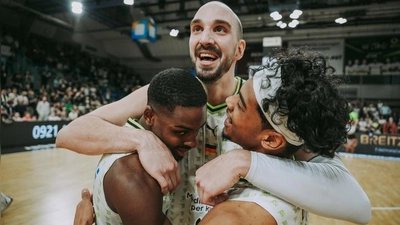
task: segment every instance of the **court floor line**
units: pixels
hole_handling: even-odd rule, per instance
[[[400,207],[371,207],[372,210],[383,211],[396,210],[400,210]]]
[[[365,158],[376,159],[385,160],[396,161],[400,161],[400,157],[383,156],[377,155],[373,155],[359,154],[355,153],[353,154],[341,152],[337,152],[339,156],[347,158],[353,158],[351,157],[360,158]]]

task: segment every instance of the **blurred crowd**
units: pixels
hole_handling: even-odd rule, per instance
[[[353,121],[352,124],[357,132],[367,133],[371,135],[376,134],[395,134],[400,133],[400,130],[399,112],[393,111],[391,107],[386,103],[381,101],[374,103],[369,103],[357,100],[350,103],[351,107],[350,117]]]
[[[117,100],[127,95],[144,84],[139,75],[132,68],[122,65],[111,57],[100,57],[85,51],[81,45],[74,43],[61,43],[31,34],[23,36],[17,36],[22,34],[2,25],[0,39],[2,47],[1,61],[1,114],[2,122],[7,123],[22,121],[72,120],[101,106]],[[352,110],[351,114],[355,131],[373,134],[399,133],[399,117],[398,112],[393,112],[390,106],[380,101],[372,103],[357,100],[350,103]]]
[[[18,32],[14,32],[2,25],[0,39],[2,47],[1,61],[1,114],[2,122],[8,123],[20,121],[72,120],[101,106],[122,98],[143,85],[139,75],[132,68],[122,65],[110,57],[99,57],[82,49],[82,46],[74,43],[60,43],[41,37],[30,34],[29,37],[18,36]]]

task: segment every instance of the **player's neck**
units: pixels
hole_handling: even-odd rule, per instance
[[[141,116],[139,120],[138,121],[139,124],[146,130],[150,130],[146,123],[144,116]]]
[[[237,80],[234,76],[233,74],[225,74],[222,78],[215,82],[211,84],[206,84],[207,93],[208,97],[208,103],[215,106],[220,104],[225,103],[226,98],[233,95],[235,92],[237,85]]]

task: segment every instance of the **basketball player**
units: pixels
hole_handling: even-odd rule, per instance
[[[310,160],[318,163],[316,159],[328,161],[332,160],[334,164],[341,165],[341,161],[337,156],[332,159],[330,157],[336,148],[345,142],[347,133],[348,115],[348,105],[346,100],[339,94],[338,87],[342,78],[327,71],[335,71],[326,65],[325,58],[315,52],[299,49],[280,50],[280,53],[245,83],[238,94],[227,98],[227,116],[223,133],[225,138],[239,144],[245,149],[255,152],[268,154],[285,158],[288,163],[293,159],[294,153],[305,148],[320,157]],[[200,224],[236,224],[240,225],[249,224],[307,224],[307,213],[297,206],[292,205],[254,186],[248,182],[241,180],[229,190],[229,200],[215,206],[204,218]],[[206,163],[213,165],[218,158]]]
[[[241,147],[232,142],[222,139],[221,134],[226,116],[225,98],[238,93],[244,81],[234,75],[236,63],[243,55],[246,44],[242,37],[242,29],[240,20],[230,8],[221,2],[208,2],[200,8],[191,22],[190,55],[196,69],[197,76],[204,82],[208,95],[207,127],[200,132],[197,150],[192,151],[182,160],[180,169],[184,182],[179,186],[181,194],[185,188],[189,192],[184,196],[173,194],[182,201],[184,212],[177,208],[168,210],[168,214],[175,220],[194,224],[206,214],[209,207],[200,202],[213,205],[221,201],[219,195],[232,186],[240,177],[244,177],[254,185],[313,213],[320,215],[357,223],[368,223],[371,215],[369,199],[353,177],[342,164],[338,165],[332,160],[319,163],[301,163],[284,160],[258,153],[244,150],[227,151]],[[141,162],[146,171],[158,181],[164,193],[175,191],[181,179],[177,164],[170,152],[156,136],[136,129],[125,129],[121,127],[129,117],[139,118],[146,104],[146,86],[118,101],[102,107],[73,121],[59,132],[57,139],[57,146],[85,154],[101,154],[115,152],[126,152],[137,151]],[[223,154],[208,177],[198,176],[197,181],[199,188],[196,192],[195,171],[204,164],[222,153]],[[296,153],[296,159],[307,161],[316,156],[301,150]],[[326,196],[330,196],[337,201],[326,201]],[[206,165],[205,170],[212,170]],[[301,186],[305,189],[292,188]],[[260,176],[260,171],[265,171]],[[310,171],[304,174],[304,170]],[[325,185],[329,185],[328,191]]]
[[[201,82],[184,69],[171,68],[158,73],[151,81],[148,90],[148,104],[140,120],[128,119],[126,129],[138,129],[151,131],[165,143],[177,161],[181,160],[188,151],[196,146],[196,136],[200,128],[206,123],[206,107],[207,97]],[[121,153],[119,154],[106,154],[101,158],[96,171],[93,193],[93,202],[97,225],[116,224],[171,224],[162,211],[163,195],[156,180],[151,177],[143,168],[136,153]]]

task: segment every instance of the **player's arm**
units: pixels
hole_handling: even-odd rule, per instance
[[[137,155],[133,154],[121,158],[116,161],[107,173],[104,179],[104,191],[108,205],[115,212],[119,214],[124,225],[137,224],[160,225],[172,225],[162,211],[163,195],[156,180],[146,173],[142,166],[141,166]]]
[[[73,120],[58,133],[56,140],[57,147],[71,150],[78,153],[90,155],[96,155],[108,153],[131,152],[136,151],[139,153],[140,159],[146,171],[158,181],[161,187],[163,193],[174,190],[180,182],[180,176],[177,163],[170,151],[161,140],[160,140],[151,132],[138,129],[130,129],[123,126],[129,117],[134,118],[139,118],[143,113],[147,104],[147,85],[131,93],[131,94],[120,100],[101,107],[92,112]]]
[[[331,159],[320,163],[302,162],[284,159],[266,155],[261,153],[251,152],[244,150],[234,150],[220,156],[201,167],[196,173],[196,179],[199,195],[202,202],[210,204],[215,204],[219,201],[217,197],[224,191],[233,185],[241,177],[243,177],[254,185],[279,197],[312,213],[327,217],[348,221],[360,224],[367,224],[371,218],[371,214],[370,201],[360,185],[345,167],[339,158]],[[217,173],[210,173],[210,171],[220,171]]]
[[[251,165],[246,177],[251,183],[260,188],[269,191],[275,195],[292,203],[312,213],[323,216],[347,221],[359,224],[368,224],[371,218],[371,205],[368,197],[362,188],[353,176],[346,168],[338,156],[332,159],[318,157],[325,159],[318,162],[302,162],[278,158],[252,152]]]

